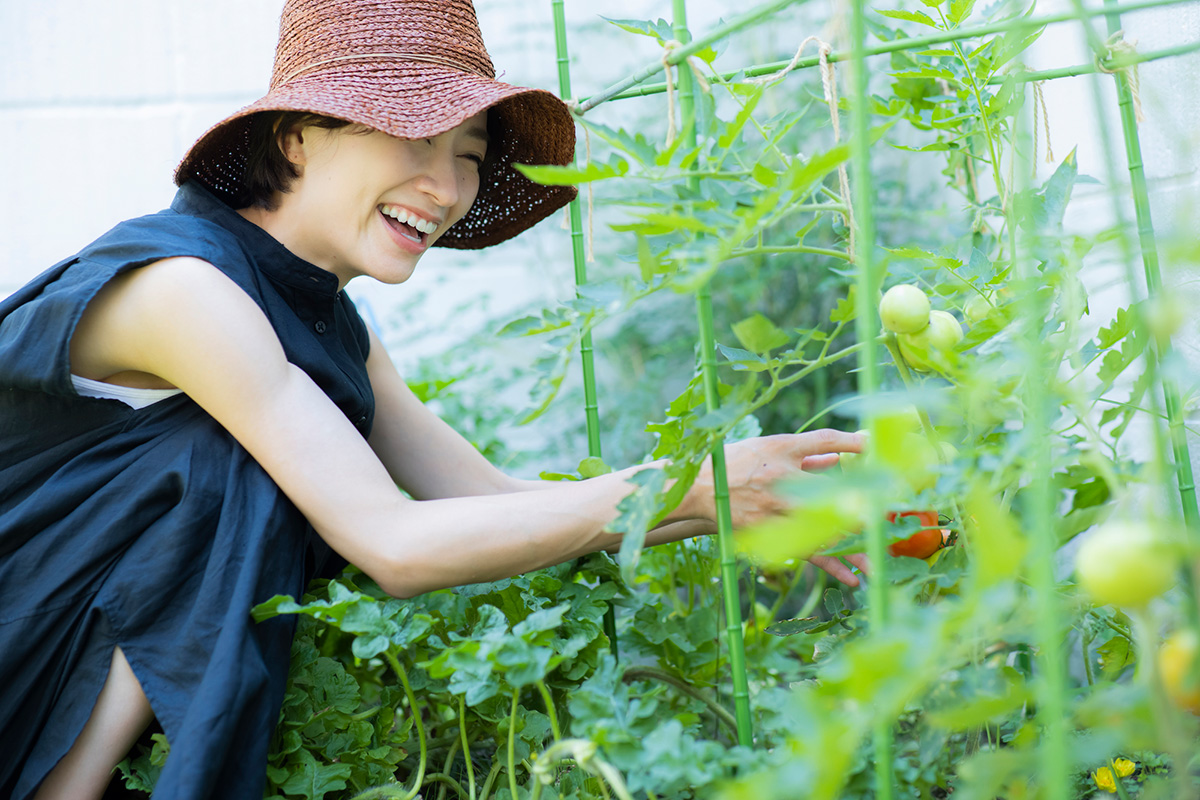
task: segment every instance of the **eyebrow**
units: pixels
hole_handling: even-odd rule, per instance
[[[469,137],[478,140],[486,144],[490,144],[490,137],[485,127],[472,127],[467,129],[463,134]]]

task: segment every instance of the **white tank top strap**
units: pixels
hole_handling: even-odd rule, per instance
[[[71,374],[71,380],[73,385],[78,393],[85,396],[118,400],[135,409],[143,408],[181,393],[181,389],[146,389],[121,386],[85,378]]]

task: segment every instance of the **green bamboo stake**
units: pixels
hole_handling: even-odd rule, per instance
[[[718,541],[726,622],[727,641],[730,653],[735,711],[739,744],[749,747],[753,745],[753,736],[745,658],[736,552],[733,540],[723,437],[715,442],[711,454],[718,526]],[[715,340],[710,282],[706,281],[698,291],[697,298],[702,373],[707,407],[710,412],[720,408],[715,350]],[[690,150],[696,146],[696,114],[693,77],[689,67],[685,64],[679,67],[679,97],[685,149]],[[686,45],[690,38],[687,27],[686,0],[673,0],[673,30],[676,40]],[[700,180],[691,176],[688,180],[689,194],[697,194]]]
[[[865,12],[865,0],[854,0],[851,5],[850,36],[851,107],[852,111],[851,158],[853,181],[852,194],[855,207],[851,223],[855,231],[855,257],[857,298],[856,335],[862,349],[858,356],[858,390],[861,397],[869,398],[877,392],[880,385],[876,341],[880,328],[876,318],[879,289],[874,261],[875,231],[873,197],[870,166],[870,123]],[[867,552],[873,572],[868,584],[868,620],[872,631],[883,632],[890,614],[888,591],[887,558],[880,509],[872,509],[867,527]],[[892,770],[893,733],[891,719],[881,716],[875,719],[872,732],[876,797],[880,800],[892,800],[894,777]],[[867,426],[877,436],[877,414],[869,414]]]
[[[1037,17],[1022,18],[893,40],[864,50],[866,56],[883,55],[905,50],[919,50],[935,45],[998,33],[1033,30],[1041,26],[1076,20],[1079,16],[1073,11]],[[581,115],[605,101],[660,94],[666,91],[666,83],[642,84],[646,79],[662,72],[662,62],[655,62],[597,94],[583,99],[575,112]],[[744,16],[756,15],[751,19],[735,18],[684,48],[674,51],[668,60],[672,65],[718,40],[778,9],[773,5],[757,9]],[[756,65],[720,74],[725,81],[739,76],[754,77],[775,73],[790,64],[790,60]],[[1144,0],[1121,6],[1122,10],[1130,12],[1180,4],[1192,0]],[[1190,43],[1147,54],[1145,60],[1176,55],[1197,49]],[[812,68],[820,63],[817,56],[799,58],[794,69]],[[853,57],[853,52],[835,51],[828,55],[829,62],[847,61]],[[1105,14],[1104,10],[1084,10],[1087,17]],[[1033,72],[1024,79],[1040,80]],[[1083,72],[1071,72],[1057,77],[1081,74]],[[998,82],[1005,80],[1003,75],[994,79]],[[1018,73],[1013,76],[1022,81],[1022,75]],[[1071,68],[1089,70],[1085,66]]]
[[[1062,622],[1063,614],[1054,568],[1058,551],[1057,520],[1050,451],[1051,412],[1046,406],[1045,387],[1054,383],[1054,374],[1047,369],[1042,331],[1047,310],[1036,289],[1040,284],[1040,275],[1016,219],[1012,202],[1005,209],[1009,248],[1021,297],[1020,342],[1027,360],[1027,375],[1024,392],[1024,424],[1030,450],[1029,483],[1024,499],[1025,518],[1032,544],[1028,565],[1029,583],[1038,612],[1033,625],[1037,645],[1035,691],[1037,718],[1043,727],[1038,746],[1039,775],[1043,800],[1068,800],[1071,782],[1066,716],[1067,674]],[[1026,186],[1026,169],[1014,169],[1013,194],[1019,194]],[[1011,159],[1015,162],[1019,151],[1017,145],[1020,117],[1019,111],[1012,125]]]
[[[591,331],[586,331],[581,338],[581,355],[584,387],[586,424],[589,457],[601,458],[602,453],[600,436],[592,336]],[[560,95],[565,101],[570,102],[572,97],[563,0],[552,0],[552,5]],[[587,283],[586,262],[580,200],[578,196],[568,205],[577,298],[579,295],[579,288]],[[619,657],[614,606],[609,602],[603,618],[603,625],[610,642],[610,649],[615,659]]]
[[[1133,195],[1138,234],[1148,295],[1153,298],[1162,296],[1162,279],[1150,205],[1149,193],[1144,170],[1135,110],[1129,85],[1118,73],[1115,78],[1128,167]],[[1200,547],[1200,515],[1179,389],[1170,377],[1158,371],[1168,423],[1168,434],[1173,455],[1178,490],[1189,543],[1194,547]],[[1157,365],[1171,355],[1170,336],[1162,336],[1153,341],[1146,351],[1147,368],[1157,372]],[[1200,625],[1200,611],[1197,604],[1198,590],[1195,573],[1185,565],[1182,569],[1184,585],[1191,601],[1187,604],[1193,624]],[[1110,36],[1121,30],[1120,14],[1117,5],[1110,0],[1105,0],[1107,28]],[[1155,420],[1154,429],[1161,439],[1160,428]]]

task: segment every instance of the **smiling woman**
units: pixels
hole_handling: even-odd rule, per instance
[[[569,202],[574,189],[533,184],[513,164],[565,164],[573,157],[574,127],[566,105],[547,92],[498,83],[468,0],[293,0],[284,7],[274,73],[267,95],[216,125],[191,148],[175,173],[179,191],[169,210],[123,223],[0,303],[0,686],[0,798],[99,798],[117,761],[153,717],[171,742],[156,798],[261,798],[267,747],[282,701],[292,629],[289,617],[253,624],[248,610],[276,594],[300,595],[308,581],[352,562],[395,596],[508,576],[619,546],[620,536],[605,530],[639,466],[577,483],[518,480],[501,472],[417,400],[342,289],[363,274],[389,284],[405,281],[429,247],[479,248],[507,240]],[[783,509],[775,481],[835,463],[837,453],[861,449],[860,435],[822,431],[746,440],[728,448],[730,499],[736,520],[750,522]],[[706,470],[666,520],[646,538],[652,544],[713,532],[712,477]],[[836,558],[824,567],[850,583],[858,582]]]

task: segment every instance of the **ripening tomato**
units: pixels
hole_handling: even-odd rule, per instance
[[[1178,562],[1165,541],[1156,529],[1144,521],[1126,520],[1112,520],[1098,527],[1087,536],[1076,553],[1075,570],[1079,583],[1096,604],[1135,607],[1144,605],[1170,588],[1175,583]]]
[[[928,372],[939,363],[944,362],[945,356],[964,336],[962,326],[954,316],[947,311],[934,310],[929,313],[929,322],[927,326],[915,333],[898,335],[897,339],[901,355],[910,368],[920,372]]]
[[[1174,632],[1163,644],[1158,655],[1159,674],[1167,694],[1175,706],[1186,710],[1193,714],[1200,715],[1200,680],[1193,680],[1193,671],[1196,667],[1197,657],[1200,653],[1200,638],[1191,628]]]
[[[891,287],[882,298],[879,309],[882,324],[885,329],[897,333],[916,333],[929,325],[931,306],[928,296],[919,287],[909,284],[902,284]]]
[[[944,546],[944,531],[938,528],[939,516],[936,511],[906,511],[899,514],[888,511],[887,520],[892,523],[899,517],[916,517],[923,528],[908,538],[894,543],[888,546],[888,553],[894,556],[905,556],[924,559],[931,556]]]

